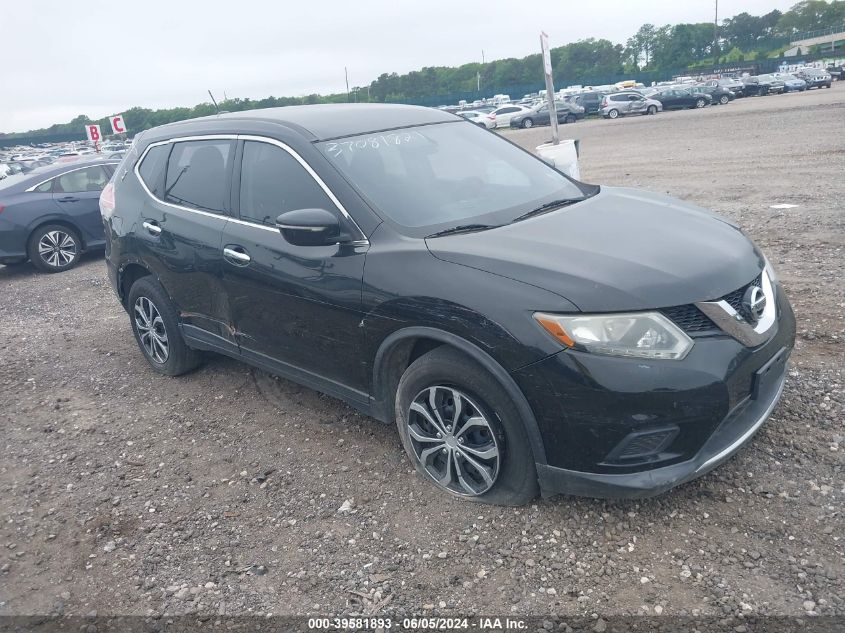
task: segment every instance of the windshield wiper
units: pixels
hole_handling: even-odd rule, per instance
[[[481,224],[476,223],[474,224],[469,224],[461,225],[445,229],[426,236],[426,239],[436,237],[452,234],[477,231],[496,228],[501,225]]]
[[[576,198],[554,200],[544,204],[515,218],[512,222],[518,222],[533,216],[542,214],[549,211],[583,201],[587,197],[578,197]]]

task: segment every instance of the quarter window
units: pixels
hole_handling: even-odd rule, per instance
[[[53,190],[54,193],[69,193],[92,192],[101,191],[109,181],[109,176],[103,168],[99,166],[95,166],[66,173],[55,179]]]
[[[228,213],[229,207],[228,180],[233,152],[233,142],[226,140],[178,142],[174,144],[167,165],[163,196],[164,201],[192,208],[219,213]]]
[[[164,176],[166,168],[168,156],[172,147],[171,143],[152,147],[147,153],[142,163],[139,168],[140,175],[143,181],[155,197],[159,198],[163,198],[164,183]]]
[[[296,209],[315,208],[334,210],[334,205],[323,190],[314,179],[293,156],[278,146],[256,141],[246,141],[244,145],[241,174],[240,197],[240,215],[242,219],[273,226],[279,214]]]
[[[54,181],[53,179],[43,183],[35,188],[34,191],[40,193],[49,193],[52,189]]]

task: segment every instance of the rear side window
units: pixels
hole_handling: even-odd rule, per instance
[[[306,208],[320,208],[332,211],[336,208],[321,187],[294,157],[280,147],[263,142],[247,141],[244,145],[241,174],[240,191],[240,219],[273,226],[278,215],[288,211]]]
[[[228,179],[233,153],[233,142],[226,140],[210,140],[178,142],[174,144],[168,160],[162,200],[175,204],[217,213],[229,213],[229,196]]]
[[[58,177],[54,180],[53,193],[69,193],[92,192],[102,191],[111,176],[101,166],[99,166],[69,172]]]
[[[169,144],[154,146],[149,150],[139,168],[140,175],[145,184],[155,197],[159,198],[163,198],[164,175],[168,156],[172,146]]]
[[[52,189],[54,180],[50,180],[43,183],[35,188],[34,191],[40,193],[49,193]]]

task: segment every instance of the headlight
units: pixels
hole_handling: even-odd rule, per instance
[[[657,312],[625,313],[598,315],[557,315],[537,312],[533,314],[534,319],[551,335],[565,346],[599,354],[640,358],[676,360],[683,359],[693,346],[693,341],[677,326],[665,316]]]

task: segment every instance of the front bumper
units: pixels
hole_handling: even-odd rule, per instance
[[[544,493],[559,493],[602,498],[645,498],[660,494],[674,487],[704,475],[729,459],[749,441],[770,415],[781,397],[786,378],[786,361],[791,350],[783,347],[779,354],[784,358],[774,358],[780,362],[777,376],[766,393],[760,393],[756,399],[749,399],[725,418],[702,448],[693,459],[660,468],[626,474],[591,473],[568,470],[547,465],[537,465],[540,486]]]
[[[795,340],[795,319],[782,287],[776,286],[776,321],[769,339],[755,348],[746,347],[731,337],[723,334],[694,337],[694,347],[683,361],[654,361],[598,355],[572,350],[563,351],[511,373],[531,406],[544,444],[545,458],[537,467],[543,491],[603,497],[637,497],[654,495],[705,473],[729,457],[750,438],[776,405],[784,382],[785,364]]]

